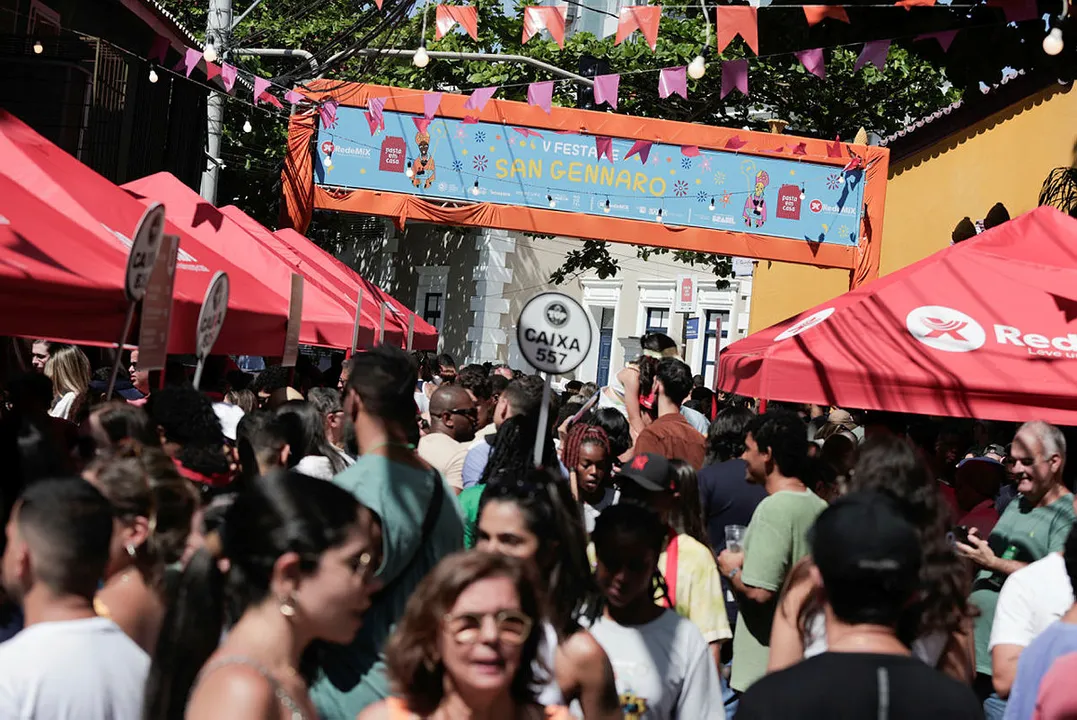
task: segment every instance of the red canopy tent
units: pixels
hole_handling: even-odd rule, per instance
[[[405,341],[409,316],[413,317],[412,346],[415,350],[433,351],[437,349],[437,329],[409,309],[405,305],[365,279],[337,258],[291,228],[285,228],[274,232],[275,236],[301,259],[305,267],[314,268],[328,281],[334,282],[344,292],[353,298],[362,287],[365,307],[369,301],[377,314],[377,303],[385,303],[389,309],[386,314],[387,336],[391,320],[401,327]]]
[[[720,390],[767,399],[926,414],[1017,421],[1041,419],[1060,424],[1077,424],[1077,221],[1048,206],[1040,208],[733,344],[721,353],[718,382]]]
[[[94,283],[122,290],[129,241],[146,206],[5,111],[0,110],[0,173],[69,221],[66,232],[77,226],[83,233],[64,236],[64,263],[89,274],[96,257],[110,258],[111,268],[101,266],[102,275],[93,275]],[[254,276],[204,245],[171,222],[172,215],[166,207],[166,233],[180,236],[180,254],[177,270],[169,347],[171,353],[194,353],[197,317],[204,293],[215,270],[225,270],[229,276],[231,290],[226,321],[215,347],[215,352],[278,355],[283,351],[288,304],[272,293]],[[45,326],[55,328],[55,337],[90,342],[114,342],[122,331],[123,309],[117,317],[86,325],[83,313],[67,314],[67,304],[55,301],[50,275],[26,278],[24,282],[39,281],[19,323],[30,331],[18,334],[45,335]],[[7,215],[16,204],[15,194],[0,195],[0,214]],[[95,338],[99,329],[106,331]],[[6,305],[5,314],[12,314]]]
[[[162,202],[170,219],[189,235],[253,275],[274,295],[276,304],[288,307],[292,269],[247,231],[234,222],[171,174],[161,172],[121,186],[143,203]],[[353,326],[353,309],[347,308],[316,284],[306,283],[304,290],[300,343],[345,349],[350,346]],[[283,349],[282,345],[268,355],[280,355]]]

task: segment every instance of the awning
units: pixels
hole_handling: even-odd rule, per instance
[[[1064,425],[1077,425],[1077,220],[1044,206],[729,346],[720,356],[718,386],[725,391],[767,399],[936,415],[1018,421],[1041,419]]]

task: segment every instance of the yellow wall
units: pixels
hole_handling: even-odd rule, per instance
[[[1077,135],[1077,93],[1068,86],[1056,85],[892,165],[887,190],[880,264],[881,275],[893,272],[949,245],[954,226],[966,215],[974,222],[984,217],[992,205],[1002,201],[1013,218],[1035,207],[1042,183],[1052,168],[1074,165]],[[847,291],[848,272],[779,263],[760,262],[756,264],[749,331],[755,332]]]

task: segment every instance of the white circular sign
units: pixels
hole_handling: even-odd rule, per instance
[[[984,328],[970,316],[960,311],[944,306],[921,306],[909,312],[906,319],[906,326],[911,335],[920,342],[935,349],[947,352],[968,352],[978,349],[986,343],[986,334]]]
[[[198,319],[196,345],[196,354],[198,358],[204,358],[209,355],[218,337],[225,320],[229,294],[229,282],[227,274],[223,271],[217,271],[213,277],[207,289],[200,311]]]
[[[125,278],[125,292],[129,302],[138,302],[144,297],[160,247],[165,225],[165,209],[162,203],[154,203],[147,208],[136,227],[128,259]]]
[[[819,311],[799,321],[785,330],[775,337],[775,341],[781,341],[798,335],[815,326],[820,324],[830,317],[835,311],[835,307],[830,307]]]
[[[571,371],[581,364],[590,350],[592,341],[592,329],[586,310],[576,301],[563,293],[549,292],[536,295],[524,307],[517,322],[517,340],[522,353],[531,365],[539,370],[554,374],[563,374]]]

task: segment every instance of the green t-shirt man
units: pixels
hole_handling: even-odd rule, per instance
[[[738,604],[737,626],[734,635],[732,672],[730,684],[733,689],[744,692],[767,672],[771,628],[779,594],[790,568],[810,551],[807,535],[816,518],[828,505],[810,490],[800,492],[783,490],[768,496],[756,507],[744,539],[744,560],[741,578],[744,584],[774,592],[774,598],[770,603],[760,604],[746,600]]]
[[[1033,507],[1020,495],[1010,502],[989,536],[988,544],[998,558],[1030,563],[1045,557],[1050,553],[1063,550],[1066,539],[1075,521],[1074,495],[1067,493],[1045,507]],[[974,622],[977,673],[992,675],[992,660],[989,648],[990,635],[999,594],[1007,575],[981,568],[974,579],[970,600],[980,611]]]
[[[464,546],[468,549],[474,548],[477,542],[477,523],[480,503],[486,484],[477,484],[465,489],[456,497],[464,518]]]

